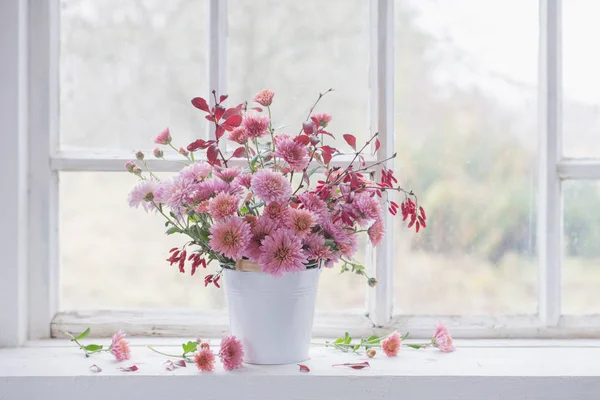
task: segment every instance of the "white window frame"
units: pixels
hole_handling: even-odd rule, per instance
[[[22,344],[26,339],[52,338],[64,330],[79,331],[90,325],[97,335],[107,335],[124,326],[133,335],[216,335],[228,329],[225,313],[178,313],[109,311],[97,312],[58,312],[59,284],[58,246],[58,172],[63,171],[121,171],[131,154],[60,151],[57,145],[58,129],[59,0],[36,2],[25,0],[6,0],[0,18],[0,120],[3,128],[2,185],[6,195],[0,197],[5,228],[0,235],[1,272],[0,293],[0,346]],[[389,229],[388,234],[376,251],[367,251],[371,273],[380,281],[374,289],[369,289],[367,313],[318,314],[315,323],[315,336],[334,336],[345,330],[358,334],[394,328],[409,332],[416,337],[429,335],[433,324],[442,319],[448,323],[456,337],[474,338],[521,337],[575,337],[600,335],[600,316],[566,316],[561,314],[561,270],[562,202],[561,181],[569,179],[600,179],[600,159],[571,159],[562,157],[561,128],[561,0],[540,0],[539,95],[539,188],[537,241],[539,245],[539,309],[537,315],[481,316],[423,316],[395,315],[393,309],[393,230]],[[394,148],[394,0],[370,0],[370,44],[371,131],[379,133],[381,148],[375,161],[391,156]],[[226,93],[227,37],[227,0],[209,0],[208,39],[209,60],[208,83],[220,93]],[[149,160],[151,167],[160,172],[178,171],[180,165],[173,161]],[[392,216],[386,215],[385,226],[392,227]],[[382,170],[380,166],[371,172],[378,176]],[[389,160],[385,165],[393,169],[394,162]]]

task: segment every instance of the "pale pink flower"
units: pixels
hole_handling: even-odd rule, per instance
[[[316,113],[311,116],[316,119],[321,127],[326,127],[331,120],[332,120],[332,116],[330,114],[324,113]]]
[[[155,208],[152,202],[155,198],[154,193],[157,189],[157,181],[150,179],[145,179],[147,180],[142,180],[137,183],[130,192],[128,196],[128,200],[129,206],[137,208],[141,205],[147,212]]]
[[[276,277],[281,276],[285,273],[290,272],[298,272],[306,269],[305,264],[307,261],[306,255],[303,250],[300,238],[291,231],[284,228],[280,228],[262,240],[262,253],[259,258],[259,263],[263,272],[270,274]]]
[[[125,361],[130,359],[130,349],[128,341],[125,339],[126,335],[124,331],[120,330],[112,336],[112,342],[110,348],[110,352],[116,359],[119,362]]]
[[[400,334],[396,331],[395,331],[383,340],[381,345],[384,352],[388,357],[396,357],[401,347],[402,339]]]
[[[338,247],[341,253],[348,258],[352,258],[357,251],[359,243],[358,242],[358,235],[350,232],[349,230],[346,236],[346,240],[341,240],[337,242]]]
[[[295,142],[291,139],[279,139],[277,142],[275,155],[285,160],[290,167],[295,171],[301,171],[309,164],[309,158],[308,151],[305,145]]]
[[[245,215],[244,216],[244,221],[245,221],[250,225],[251,229],[253,229],[257,222],[258,219],[259,218],[251,214],[247,214]]]
[[[374,223],[369,227],[367,232],[370,241],[373,246],[378,246],[381,242],[385,234],[385,227],[383,221],[380,219],[376,219]]]
[[[238,167],[229,167],[231,168],[217,169],[215,171],[215,175],[224,181],[230,183],[241,173],[241,169]]]
[[[254,96],[253,100],[257,103],[263,106],[267,107],[271,105],[274,96],[274,92],[270,90],[266,89],[259,92]]]
[[[224,336],[221,341],[219,356],[224,366],[224,369],[230,371],[237,368],[241,367],[243,360],[244,352],[242,344],[235,336]]]
[[[329,213],[326,203],[322,200],[316,195],[312,193],[305,192],[297,196],[304,208],[314,213],[317,217],[319,222],[324,218],[328,218],[327,217]]]
[[[154,140],[156,144],[168,145],[172,141],[172,137],[171,137],[169,128],[166,128],[165,130],[158,134]]]
[[[209,229],[211,234],[209,244],[212,249],[223,254],[227,257],[236,260],[241,258],[250,240],[251,236],[250,226],[242,218],[236,217],[231,217],[224,220],[218,221]]]
[[[251,190],[262,200],[266,203],[276,202],[284,204],[288,203],[293,190],[288,180],[279,172],[266,169],[261,169],[253,175],[251,182]]]
[[[219,220],[231,216],[236,215],[240,199],[236,196],[225,192],[221,192],[209,201],[208,210],[209,214],[212,216],[214,220]]]
[[[197,201],[199,201],[211,198],[222,192],[233,194],[238,194],[241,190],[218,178],[208,178],[203,182],[199,184],[196,191],[193,195],[193,198]]]
[[[265,116],[254,115],[250,114],[246,114],[244,118],[242,123],[242,127],[245,131],[248,138],[255,139],[263,136],[268,134],[268,129],[270,122],[269,118]]]
[[[182,169],[179,173],[179,175],[182,179],[200,181],[204,181],[210,174],[213,168],[207,163],[202,161],[200,162],[196,162],[189,165]]]
[[[377,219],[381,217],[381,205],[377,197],[373,197],[368,193],[362,193],[355,196],[354,199],[353,204],[358,212],[359,216],[366,219],[371,220]]]
[[[194,194],[198,188],[198,184],[189,179],[182,179],[181,176],[173,178],[173,179],[162,184],[158,196],[162,202],[166,204],[170,207],[177,213],[182,213],[184,206],[188,206],[194,204]]]
[[[352,257],[358,248],[358,242],[357,235],[352,233],[352,231],[344,229],[343,227],[335,225],[330,220],[323,220],[322,225],[325,238],[334,240],[338,248],[343,255],[347,257]]]
[[[208,213],[210,202],[210,200],[203,200],[195,206],[194,210],[195,212],[200,214],[203,213]]]
[[[316,234],[310,234],[303,239],[303,245],[306,249],[307,258],[312,261],[316,261],[327,260],[331,258],[332,254],[330,247],[325,245],[325,240],[323,236]]]
[[[215,356],[210,347],[206,348],[207,347],[201,347],[201,350],[194,353],[194,362],[199,370],[207,372],[214,370],[215,364]]]
[[[290,209],[288,217],[286,224],[294,233],[300,236],[304,236],[309,233],[316,223],[314,215],[311,211],[304,209]]]
[[[453,352],[455,349],[451,335],[447,327],[443,322],[439,322],[436,328],[434,335],[432,339],[432,344],[436,347],[443,352]]]
[[[264,216],[273,220],[279,223],[281,223],[287,219],[290,209],[287,205],[283,205],[279,203],[274,202],[270,203],[264,208],[263,213]]]
[[[242,127],[238,127],[234,129],[228,134],[228,139],[232,141],[240,144],[244,144],[248,139],[247,133],[245,129]]]
[[[240,185],[241,186],[249,189],[251,185],[252,175],[251,173],[244,173],[237,176],[234,182]]]
[[[254,262],[258,262],[259,258],[262,253],[261,245],[264,238],[269,235],[277,229],[278,225],[275,221],[265,216],[260,216],[256,221],[252,229],[252,236],[250,241],[246,249],[247,256],[250,260]]]

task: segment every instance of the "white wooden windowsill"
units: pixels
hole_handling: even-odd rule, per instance
[[[331,367],[337,363],[364,361],[365,357],[317,347],[313,348],[310,359],[305,362],[312,372],[300,373],[297,365],[269,366],[246,365],[241,369],[228,373],[219,365],[214,373],[200,373],[193,365],[168,372],[162,363],[168,359],[145,348],[146,344],[152,344],[167,352],[176,352],[182,340],[157,338],[133,338],[132,343],[132,361],[117,364],[109,354],[97,355],[87,359],[68,340],[30,341],[25,348],[0,349],[0,399],[60,399],[83,398],[87,400],[124,399],[237,399],[398,399],[440,400],[447,399],[599,399],[600,393],[600,340],[470,340],[456,341],[457,351],[447,355],[435,349],[415,350],[403,348],[397,358],[388,358],[381,354],[370,360],[371,368],[360,370]],[[120,372],[117,367],[138,364],[138,372]],[[90,372],[89,367],[93,363],[103,368],[101,373]]]

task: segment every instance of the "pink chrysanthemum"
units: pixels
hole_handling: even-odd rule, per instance
[[[232,217],[216,222],[210,229],[211,236],[209,244],[212,249],[221,253],[227,257],[236,260],[241,258],[245,249],[249,242],[251,237],[250,227],[242,218],[236,217]]]
[[[325,113],[316,113],[311,116],[314,118],[318,121],[320,126],[325,128],[332,119],[332,115]]]
[[[231,216],[236,215],[240,199],[236,196],[225,192],[221,192],[209,201],[208,210],[209,214],[212,216],[214,220],[219,220]]]
[[[279,139],[277,142],[275,156],[284,159],[294,171],[301,171],[308,165],[309,159],[308,151],[306,147],[300,143],[296,143],[291,139]]]
[[[240,185],[241,186],[249,189],[251,185],[252,175],[253,174],[248,173],[244,173],[237,176],[234,182]]]
[[[193,197],[195,201],[200,201],[208,199],[213,197],[220,193],[225,192],[223,193],[237,194],[242,190],[238,188],[235,188],[228,183],[218,178],[210,178],[199,184],[196,191],[194,192]]]
[[[377,219],[381,217],[381,205],[378,198],[372,197],[367,193],[362,193],[355,196],[353,203],[356,208],[360,217],[364,218],[368,220],[372,220]]]
[[[298,198],[302,204],[304,208],[314,213],[317,217],[319,222],[329,214],[328,209],[326,203],[322,200],[316,195],[312,193],[306,192],[299,195],[298,194]]]
[[[307,261],[306,255],[303,250],[300,238],[291,231],[284,228],[280,228],[262,240],[262,253],[259,258],[259,263],[263,272],[270,274],[276,277],[281,276],[285,273],[290,272],[298,272],[306,269],[305,264]]]
[[[281,224],[281,222],[287,220],[290,209],[287,205],[283,205],[278,203],[272,202],[265,207],[263,211],[264,216]]]
[[[195,212],[200,214],[203,213],[208,213],[209,210],[210,200],[203,200],[195,206],[194,210]]]
[[[130,192],[128,198],[129,206],[137,208],[141,205],[147,212],[155,208],[152,202],[155,198],[154,194],[158,187],[158,185],[156,181],[152,179],[145,179],[147,180],[142,180],[137,183]]]
[[[224,181],[230,183],[241,173],[241,169],[238,167],[231,167],[229,168],[219,169],[215,170],[215,175]]]
[[[172,141],[172,137],[171,137],[169,128],[166,128],[165,130],[158,134],[154,140],[156,144],[168,145]]]
[[[169,181],[165,182],[161,185],[161,189],[158,194],[159,198],[176,212],[182,213],[185,206],[194,204],[194,194],[198,188],[198,184],[191,180],[187,179],[182,179],[180,175]]]
[[[222,363],[223,363],[225,370],[231,371],[242,366],[244,352],[242,344],[235,336],[226,336],[222,338],[221,342],[219,355]]]
[[[274,92],[270,90],[266,89],[259,92],[254,96],[253,100],[257,103],[265,107],[271,106],[274,95]]]
[[[120,330],[112,336],[112,342],[110,348],[110,352],[116,359],[119,362],[125,361],[130,359],[130,349],[128,341],[125,339],[126,335],[122,330]]]
[[[395,331],[383,340],[381,345],[384,352],[388,357],[395,357],[398,353],[401,348],[401,344],[402,340],[401,335],[396,331]]]
[[[358,238],[357,234],[352,233],[349,230],[344,240],[336,241],[337,245],[342,255],[349,258],[353,257],[356,252],[357,252],[359,243],[358,242]]]
[[[246,249],[246,254],[249,259],[254,262],[258,262],[259,258],[262,253],[261,245],[264,238],[269,235],[277,229],[278,225],[275,221],[269,218],[264,216],[260,216],[256,221],[255,225],[252,228],[252,236],[250,241]]]
[[[432,339],[432,344],[436,347],[443,352],[453,352],[455,349],[452,337],[447,327],[443,322],[439,322],[436,328],[434,335]]]
[[[228,139],[235,142],[240,144],[244,144],[248,139],[247,133],[245,129],[242,127],[238,127],[234,129],[228,134]]]
[[[265,116],[261,116],[248,114],[243,118],[242,127],[245,131],[248,138],[255,139],[263,136],[268,134],[268,129],[270,122],[269,118]]]
[[[370,241],[373,246],[378,246],[381,242],[385,234],[385,227],[383,221],[380,219],[376,219],[374,223],[369,227],[367,232]]]
[[[251,190],[263,201],[268,204],[272,202],[287,204],[292,193],[292,189],[290,183],[281,173],[267,169],[261,169],[253,175],[251,182]]]
[[[306,249],[307,258],[311,261],[315,261],[328,260],[332,257],[332,253],[329,247],[325,245],[325,240],[322,235],[314,234],[310,234],[303,239],[303,244]]]
[[[194,354],[194,362],[198,369],[202,371],[208,372],[214,370],[215,362],[215,356],[210,347],[205,346],[199,351]]]
[[[179,176],[183,179],[188,180],[200,181],[204,181],[209,175],[213,168],[208,163],[204,162],[196,162],[184,168],[179,172]]]
[[[286,224],[295,234],[302,236],[308,234],[316,223],[314,215],[311,211],[304,209],[290,209],[288,217]]]

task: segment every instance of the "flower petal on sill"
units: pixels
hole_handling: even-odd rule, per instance
[[[95,364],[94,364],[89,367],[90,371],[97,373],[102,372],[102,369],[98,366]]]
[[[310,372],[310,370],[306,365],[302,364],[298,364],[299,368],[299,371],[302,372]]]
[[[123,372],[133,372],[138,370],[139,368],[135,365],[133,365],[129,367],[119,367],[118,369]]]
[[[365,368],[370,367],[370,366],[369,362],[365,361],[366,362],[357,363],[353,363],[335,364],[331,366],[334,367],[348,367],[354,369],[361,369]]]

